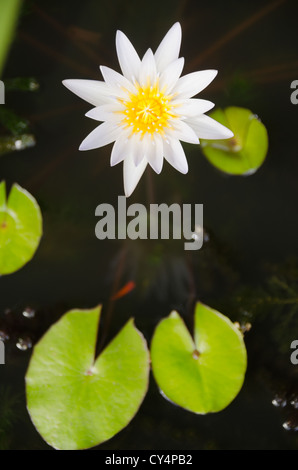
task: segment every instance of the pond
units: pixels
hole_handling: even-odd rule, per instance
[[[150,345],[154,329],[160,320],[176,309],[192,331],[194,304],[198,300],[221,312],[242,327],[247,350],[248,366],[244,384],[239,394],[227,408],[215,414],[196,415],[165,400],[151,375],[148,393],[137,414],[127,427],[95,449],[159,449],[202,450],[251,449],[298,450],[298,366],[291,363],[291,342],[298,339],[298,228],[297,215],[298,183],[297,134],[298,106],[291,102],[291,83],[298,78],[297,1],[252,2],[176,0],[141,4],[135,0],[31,1],[24,3],[2,78],[5,82],[17,77],[32,77],[34,91],[23,91],[6,88],[5,106],[26,121],[35,143],[24,150],[0,154],[0,175],[9,188],[16,182],[32,194],[41,208],[43,219],[43,234],[39,248],[31,261],[21,269],[0,279],[0,331],[5,343],[5,365],[0,365],[0,449],[51,449],[35,429],[27,412],[24,379],[34,346],[49,328],[66,312],[75,308],[90,309],[103,304],[99,352],[132,316]],[[102,80],[98,65],[105,65],[119,71],[115,46],[115,32],[120,29],[129,37],[142,57],[150,46],[154,51],[170,27],[179,20],[183,29],[181,55],[185,59],[184,73],[208,69],[218,69],[218,76],[199,96],[215,103],[217,109],[232,106],[247,108],[265,124],[269,138],[269,148],[265,163],[251,176],[226,175],[210,164],[198,146],[184,144],[190,171],[184,176],[166,162],[160,176],[149,167],[129,200],[129,204],[204,204],[204,243],[200,250],[186,251],[182,240],[100,240],[95,236],[96,206],[104,203],[117,207],[118,196],[123,195],[122,165],[110,166],[111,145],[86,152],[78,151],[79,145],[94,128],[94,122],[83,115],[92,107],[63,87],[62,80],[79,78]]]

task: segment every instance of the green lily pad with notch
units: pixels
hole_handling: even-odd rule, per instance
[[[205,305],[197,303],[194,316],[194,340],[191,336],[182,319],[177,312],[173,312],[159,323],[154,333],[151,345],[151,354],[153,374],[162,394],[170,401],[194,413],[203,414],[220,411],[227,407],[240,391],[244,381],[247,361],[246,350],[242,335],[234,325],[227,317]]]
[[[256,172],[263,163],[266,157],[268,149],[268,136],[266,128],[256,115],[247,109],[238,107],[229,107],[223,110],[218,109],[210,113],[210,117],[214,119],[232,130],[234,137],[223,140],[201,140],[201,147],[203,153],[211,164],[220,170],[226,173],[236,175],[250,175]]]
[[[36,201],[32,195],[18,185],[14,183],[7,201],[6,196],[6,187],[5,182],[0,182],[0,275],[10,274],[22,268],[27,262],[31,260],[37,249],[42,235],[42,217],[40,209]]]
[[[35,347],[26,376],[27,407],[32,420],[37,430],[48,444],[57,449],[66,450],[86,449],[97,445],[111,438],[128,424],[137,412],[147,392],[149,372],[149,353],[144,338],[134,325],[133,320],[129,320],[117,335],[95,360],[95,354],[97,334],[101,307],[90,310],[73,310],[67,313],[56,323],[49,330]]]

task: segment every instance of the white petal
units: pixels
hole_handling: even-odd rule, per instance
[[[155,54],[155,58],[158,72],[163,72],[168,65],[172,62],[178,59],[180,50],[182,33],[180,22],[176,22],[168,32],[161,42]]]
[[[187,118],[188,117],[198,116],[202,114],[207,112],[214,107],[214,103],[210,101],[201,99],[188,99],[180,103],[176,102],[174,102],[175,106],[178,104],[175,110],[176,110],[176,113]]]
[[[142,139],[139,139],[139,142],[137,143],[134,155],[134,162],[137,167],[141,163],[144,158],[157,173],[160,173],[162,168],[162,155],[163,151],[161,137],[159,142],[157,138],[161,136],[156,136],[157,140],[158,150],[155,141],[155,139],[150,136],[152,135],[144,135]]]
[[[172,137],[179,140],[190,143],[195,144],[199,144],[199,140],[198,137],[193,129],[186,123],[182,121],[178,120],[173,120],[171,123],[174,129],[170,129],[168,132],[169,137]]]
[[[129,138],[128,140],[129,133],[124,131],[117,139],[114,145],[111,154],[110,166],[114,166],[124,160],[129,154]]]
[[[161,75],[159,82],[159,86],[161,91],[163,91],[163,90],[167,93],[169,93],[176,84],[182,72],[184,65],[184,58],[180,58],[170,63],[170,65],[166,67],[166,68]]]
[[[164,153],[164,158],[176,169],[180,172],[184,174],[188,173],[188,165],[184,151],[182,146],[178,139],[168,139],[163,141]]]
[[[102,74],[105,81],[108,85],[117,89],[123,93],[123,89],[128,91],[130,93],[136,93],[136,89],[132,83],[129,80],[119,73],[108,67],[104,66],[100,66],[100,69]]]
[[[120,122],[124,117],[122,113],[124,109],[124,107],[119,104],[113,104],[115,103],[111,104],[107,104],[103,105],[93,108],[85,114],[85,116],[98,121],[109,121]]]
[[[102,147],[116,140],[123,131],[121,127],[105,122],[100,125],[91,132],[84,140],[80,145],[79,150],[89,150],[97,148]]]
[[[132,194],[144,172],[147,165],[147,160],[145,159],[136,167],[133,160],[132,155],[127,155],[124,160],[123,170],[124,184],[124,189],[126,197],[128,197]]]
[[[196,95],[201,91],[206,88],[215,77],[219,73],[215,70],[205,70],[191,73],[184,76],[179,79],[172,93],[177,93],[178,99],[183,98],[190,98]]]
[[[105,82],[93,80],[75,79],[68,79],[62,81],[63,85],[78,96],[93,105],[96,106],[109,102],[111,102],[111,90]]]
[[[162,137],[158,135],[153,137],[155,138],[151,140],[151,144],[150,153],[148,152],[146,156],[147,160],[154,171],[158,174],[160,174],[162,170],[163,164],[163,142]]]
[[[133,134],[130,138],[130,154],[132,155],[135,166],[137,166],[144,160],[147,149],[147,139],[145,135],[141,140],[140,135],[141,134]]]
[[[129,80],[133,81],[138,78],[141,64],[141,61],[135,49],[125,34],[120,31],[117,31],[116,38],[116,46],[119,63],[124,76]]]
[[[200,116],[187,121],[197,134],[199,138],[208,139],[227,139],[233,137],[233,132],[215,120],[205,115]]]
[[[151,49],[148,49],[143,58],[139,75],[139,81],[142,86],[154,85],[157,79],[157,76],[156,65],[153,53]]]

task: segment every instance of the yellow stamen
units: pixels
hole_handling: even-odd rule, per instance
[[[125,128],[131,128],[132,133],[139,133],[143,136],[146,132],[152,135],[156,132],[163,135],[166,128],[170,128],[169,119],[177,117],[171,112],[174,107],[171,103],[173,96],[171,95],[167,95],[160,90],[158,82],[154,86],[150,85],[143,87],[136,83],[137,93],[131,93],[128,100],[121,100],[121,103],[125,106],[125,110],[121,112],[124,116],[122,122]]]

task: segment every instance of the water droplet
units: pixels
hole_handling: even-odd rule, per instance
[[[209,242],[210,238],[209,234],[204,230],[203,239],[203,241],[206,242],[204,243]]]
[[[8,341],[10,337],[9,336],[7,332],[3,330],[0,330],[0,340],[3,341]]]
[[[276,395],[272,401],[272,405],[276,407],[284,408],[287,404],[287,400],[282,396]]]
[[[30,319],[35,317],[35,313],[36,313],[34,309],[30,307],[26,307],[22,313],[23,316]]]
[[[288,420],[284,422],[282,426],[287,431],[292,431],[297,432],[298,430],[298,426],[297,422],[290,420]]]
[[[18,338],[18,340],[16,344],[16,346],[19,350],[23,351],[27,351],[27,350],[32,348],[32,341],[29,337],[26,337],[22,338]]]
[[[290,402],[291,406],[295,408],[296,409],[298,409],[298,396],[297,398],[296,396],[292,398]]]

